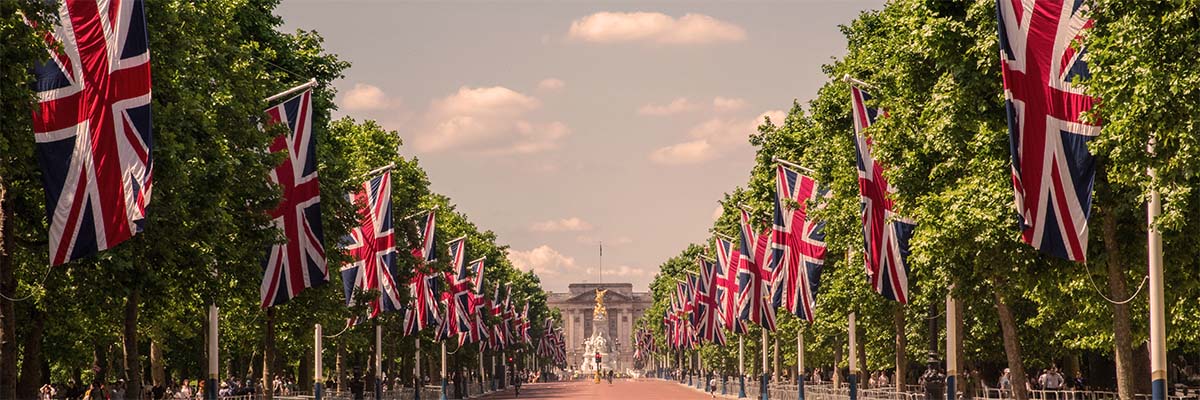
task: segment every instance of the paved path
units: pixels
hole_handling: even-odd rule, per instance
[[[580,381],[527,384],[522,386],[519,399],[603,399],[624,400],[647,399],[665,399],[669,400],[678,399],[684,400],[691,399],[711,399],[711,396],[696,389],[686,387],[677,383],[653,379],[643,380],[616,380],[610,385],[607,381],[597,384],[592,381]],[[487,399],[514,399],[513,392],[510,387],[509,391],[496,393],[482,398]]]

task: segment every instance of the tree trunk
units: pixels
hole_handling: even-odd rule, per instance
[[[124,333],[123,337],[125,374],[128,380],[127,385],[127,391],[131,398],[140,394],[142,386],[142,369],[138,344],[138,334],[137,329],[140,298],[140,288],[135,287],[127,298],[124,313]]]
[[[30,324],[30,329],[24,340],[23,348],[24,354],[19,381],[18,380],[16,398],[37,398],[38,392],[43,381],[42,371],[46,365],[42,354],[42,343],[44,331],[44,314],[35,306],[30,308],[29,318]]]
[[[14,297],[17,284],[14,273],[14,264],[12,259],[14,248],[13,231],[12,227],[14,213],[11,206],[4,177],[0,177],[0,292],[4,297],[0,299],[0,398],[16,398],[17,370],[17,339],[15,333],[15,310],[13,302],[7,299]]]
[[[834,359],[833,371],[833,376],[831,380],[833,383],[835,388],[840,386],[841,381],[840,366],[843,356],[844,343],[839,340],[841,339],[835,339],[833,347],[834,351],[833,355]]]
[[[893,323],[896,336],[895,351],[896,355],[895,362],[895,372],[894,381],[896,392],[904,392],[906,383],[908,361],[906,351],[907,346],[906,329],[906,320],[905,309],[903,305],[898,303],[894,306],[893,317]]]
[[[1011,311],[1005,301],[1000,289],[1002,286],[993,280],[993,289],[998,315],[1001,325],[1004,346],[1010,372],[1010,380],[1013,391],[1013,395],[1016,400],[1028,400],[1028,395],[1025,386],[1026,376],[1023,367],[1017,325]]]
[[[779,374],[781,365],[779,345],[779,334],[775,334],[773,340],[773,355],[772,382],[779,382]]]
[[[160,346],[156,340],[151,340],[150,347],[150,355],[151,373],[152,381],[155,386],[166,385],[166,376],[161,345]]]
[[[1133,382],[1131,385],[1135,394],[1142,394],[1147,395],[1151,393],[1150,355],[1149,354],[1148,341],[1142,343],[1134,349],[1131,363],[1134,374]]]
[[[93,381],[104,382],[108,381],[107,377],[108,369],[107,367],[108,363],[106,359],[107,355],[105,348],[97,341],[93,341],[93,360],[91,369],[94,375]]]
[[[307,357],[301,356],[299,362],[299,371],[295,374],[296,378],[296,383],[300,391],[312,391],[312,378],[304,378],[307,376],[311,377],[313,373],[313,366],[311,365],[314,357]],[[309,351],[308,354],[313,354],[313,351]]]
[[[964,352],[963,344],[965,335],[965,328],[963,318],[963,302],[955,297],[955,303],[953,319],[956,326],[957,335],[954,346],[955,347],[957,364],[953,367],[960,375],[959,382],[966,381],[962,377],[965,372],[966,358]],[[964,388],[959,390],[964,390],[966,386],[959,385]]]
[[[858,337],[857,344],[856,342],[858,356],[856,360],[859,366],[858,370],[859,372],[858,377],[858,381],[861,385],[869,381],[865,378],[869,376],[867,368],[866,349],[865,342],[867,341],[862,337]]]
[[[344,365],[346,357],[345,341],[342,339],[338,339],[336,347],[335,370],[335,379],[338,391],[344,391],[346,386],[345,373]]]
[[[273,400],[272,382],[273,382],[272,370],[274,358],[274,344],[275,340],[274,323],[275,311],[273,307],[269,307],[266,311],[266,326],[264,338],[263,375],[263,393],[266,400]]]
[[[1133,352],[1130,313],[1128,304],[1109,304],[1113,317],[1115,368],[1118,394],[1122,400],[1134,400],[1134,369],[1132,357]],[[1118,300],[1124,300],[1129,296],[1124,274],[1126,269],[1121,262],[1121,252],[1118,240],[1117,223],[1117,217],[1115,213],[1102,208],[1102,226],[1105,246],[1108,290],[1108,297]]]

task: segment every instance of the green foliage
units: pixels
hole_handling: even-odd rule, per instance
[[[1023,360],[1032,367],[1045,366],[1084,351],[1110,355],[1115,341],[1104,266],[1111,261],[1128,268],[1122,276],[1133,292],[1144,275],[1145,239],[1143,200],[1151,184],[1145,168],[1157,168],[1165,206],[1160,225],[1166,232],[1170,348],[1194,352],[1200,341],[1194,303],[1181,300],[1197,294],[1197,239],[1193,227],[1197,126],[1200,122],[1200,73],[1193,56],[1200,40],[1197,2],[1130,2],[1099,0],[1092,6],[1097,23],[1087,39],[1093,77],[1083,84],[1103,101],[1094,118],[1104,121],[1104,133],[1090,144],[1100,166],[1093,217],[1090,265],[1069,263],[1040,255],[1019,240],[1012,204],[1008,137],[998,53],[995,1],[892,0],[881,10],[864,12],[842,28],[848,43],[847,53],[823,68],[830,80],[805,107],[794,103],[785,121],[767,121],[747,140],[758,149],[747,183],[724,196],[724,215],[713,223],[712,233],[737,236],[737,203],[753,207],[755,219],[766,219],[774,191],[773,158],[778,157],[815,170],[811,177],[832,190],[833,198],[813,216],[826,222],[828,252],[817,300],[817,320],[807,326],[791,316],[779,317],[779,338],[785,365],[794,365],[795,334],[805,332],[807,365],[833,366],[835,347],[845,351],[846,314],[857,312],[860,339],[866,342],[868,370],[895,367],[893,313],[897,306],[871,291],[861,267],[862,236],[848,83],[841,81],[845,74],[869,83],[874,105],[889,112],[871,128],[874,156],[885,165],[899,213],[919,223],[911,241],[910,304],[904,307],[908,360],[920,362],[928,356],[929,335],[941,336],[944,328],[929,332],[928,318],[943,320],[943,301],[951,286],[964,311],[964,354],[969,365],[1004,362],[994,294],[1002,293],[1017,317],[1021,345],[1027,349]],[[657,302],[642,323],[660,328],[667,288],[694,245],[665,263],[653,287]],[[1133,343],[1145,341],[1146,302],[1144,294],[1131,304]],[[728,352],[705,346],[701,353],[713,365],[727,365]],[[1113,239],[1101,234],[1102,217],[1109,215],[1117,222]],[[1144,147],[1152,136],[1158,143],[1157,156],[1148,156]],[[745,336],[749,345],[759,340],[756,329]],[[748,345],[747,359],[757,355]]]
[[[35,161],[29,109],[35,105],[27,66],[46,54],[39,32],[25,23],[22,15],[50,27],[55,10],[18,2],[0,2],[0,36],[6,43],[0,55],[5,84],[0,85],[0,181],[7,190],[3,205],[14,210],[15,247],[0,252],[14,263],[20,294],[33,293],[30,301],[18,303],[17,321],[37,309],[45,317],[44,354],[56,384],[91,370],[94,349],[102,364],[111,359],[120,365],[124,300],[136,291],[142,300],[138,326],[143,367],[149,364],[149,342],[163,349],[165,368],[177,379],[202,377],[205,340],[203,326],[210,302],[221,308],[220,339],[223,375],[248,376],[262,367],[264,317],[258,301],[265,248],[283,238],[269,223],[268,213],[280,201],[278,189],[268,184],[270,171],[282,158],[264,151],[281,129],[265,126],[266,97],[312,78],[318,82],[313,90],[313,132],[317,139],[323,227],[331,281],[276,308],[276,372],[305,378],[313,350],[313,324],[323,324],[327,336],[335,334],[350,316],[363,314],[365,307],[346,308],[338,268],[351,259],[340,248],[342,238],[357,221],[356,206],[345,195],[359,188],[369,170],[392,163],[392,198],[398,247],[405,250],[418,243],[416,219],[404,217],[438,206],[440,239],[468,236],[468,258],[487,257],[486,297],[497,283],[511,287],[516,308],[530,304],[531,337],[541,338],[544,318],[561,318],[545,308],[546,296],[536,275],[514,269],[495,233],[478,228],[445,197],[430,192],[428,176],[416,160],[400,157],[401,137],[373,121],[331,120],[335,93],[332,84],[350,65],[324,50],[321,36],[313,31],[279,32],[282,20],[272,13],[277,0],[223,0],[206,2],[150,2],[146,4],[153,64],[155,188],[146,231],[111,250],[46,271],[46,226],[40,177]],[[391,370],[411,368],[412,339],[401,339],[402,313],[386,313],[377,321],[386,331],[385,355]],[[373,345],[373,329],[363,324],[325,342],[346,349],[349,362],[362,368]],[[419,264],[407,251],[400,251],[398,282],[408,282]],[[456,362],[472,365],[479,353],[474,345],[454,353]],[[450,270],[443,249],[438,262],[426,267],[428,272]],[[326,351],[325,365],[332,370],[337,352]],[[355,293],[360,305],[379,293]],[[435,349],[429,332],[424,332],[425,349]],[[31,334],[24,324],[19,324],[18,338]]]

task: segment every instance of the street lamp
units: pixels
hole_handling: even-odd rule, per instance
[[[619,371],[622,358],[623,358],[622,354],[620,351],[620,339],[615,337],[614,342],[614,349],[616,354],[615,363],[615,370]]]

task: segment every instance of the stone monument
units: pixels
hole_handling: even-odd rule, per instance
[[[585,350],[580,365],[582,371],[588,373],[595,372],[598,367],[605,370],[609,370],[613,369],[613,361],[610,356],[609,339],[605,337],[605,329],[600,328],[607,325],[607,310],[604,304],[604,297],[608,290],[606,289],[596,288],[595,306],[593,312],[592,336],[583,342]],[[598,366],[595,361],[596,354],[600,355],[602,359],[602,363]]]

